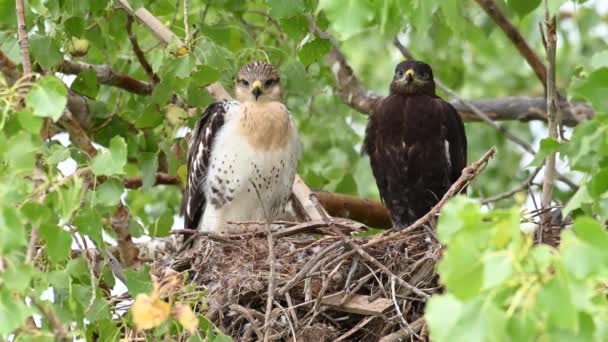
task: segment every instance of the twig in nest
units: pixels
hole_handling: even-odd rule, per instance
[[[406,341],[413,335],[407,330],[401,329],[401,330],[386,336],[379,340],[381,342],[389,342]],[[421,331],[425,324],[424,318],[422,317],[414,321],[410,326],[412,332],[416,333]]]
[[[260,330],[256,320],[255,319],[251,313],[250,310],[237,304],[233,304],[229,306],[230,310],[234,311],[240,314],[248,320],[257,336],[259,341],[260,341],[264,340],[264,336],[262,332]]]
[[[298,282],[305,278],[310,270],[311,271],[314,267],[318,265],[320,261],[326,257],[329,253],[343,246],[345,241],[340,240],[328,246],[319,252],[301,268],[299,272],[290,280],[282,287],[277,291],[278,295],[282,296]]]
[[[393,303],[398,316],[404,325],[405,329],[405,330],[409,331],[409,333],[415,336],[419,339],[421,338],[415,333],[407,322],[398,304],[396,295],[395,284],[395,277],[391,277],[390,284],[391,282],[391,291]]]

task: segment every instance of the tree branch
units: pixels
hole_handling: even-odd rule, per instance
[[[29,46],[24,8],[24,4],[23,0],[16,0],[16,12],[18,24],[18,34],[19,44],[21,51],[23,70],[24,74],[28,75],[32,73],[32,71],[29,53]]]
[[[128,13],[141,21],[160,41],[165,47],[169,46],[172,43],[176,44],[177,50],[176,52],[179,56],[188,53],[188,49],[178,36],[173,33],[173,32],[163,25],[163,23],[146,9],[143,7],[133,10],[128,0],[117,0],[120,4]],[[211,96],[217,100],[226,99],[230,99],[231,97],[219,82],[215,82],[208,86],[207,89]]]
[[[79,62],[64,60],[58,71],[64,74],[77,75],[82,72],[88,71],[92,71],[96,73],[98,82],[101,84],[109,85],[117,87],[139,95],[150,95],[153,89],[153,85],[149,83],[137,80],[127,75],[116,72],[109,65],[95,65],[82,62]]]
[[[548,111],[547,114],[549,130],[549,138],[558,139],[557,100],[556,77],[556,44],[557,40],[556,31],[556,16],[550,16],[548,5],[548,1],[545,0],[545,22],[547,46],[546,50],[548,63],[548,70],[546,84],[547,86],[546,99]],[[556,153],[552,152],[547,157],[545,161],[545,169],[541,200],[541,209],[550,208],[552,199],[553,189],[553,184],[556,173]],[[542,216],[543,230],[550,228],[551,218],[551,214],[548,209]]]
[[[500,9],[494,1],[495,0],[475,0],[479,5],[496,23],[503,31],[512,42],[533,70],[546,89],[547,85],[547,71],[545,65],[535,51],[531,48],[523,37],[511,22]]]
[[[126,24],[126,28],[129,40],[132,46],[133,51],[135,54],[140,64],[146,73],[155,85],[160,81],[159,76],[154,73],[153,69],[147,60],[145,56],[138,43],[137,38],[132,29],[133,19],[132,15],[127,15]]]
[[[156,173],[156,180],[155,185],[174,185],[181,186],[181,181],[177,177],[169,175],[165,173]],[[125,177],[123,181],[124,186],[129,189],[133,189],[138,188],[142,186],[143,182],[141,177]]]
[[[363,114],[369,114],[375,104],[382,99],[381,95],[366,90],[361,84],[336,44],[331,39],[333,47],[326,59],[334,75],[337,93],[344,103]],[[497,121],[517,120],[526,122],[536,120],[546,121],[546,102],[544,97],[531,97],[521,96],[519,97],[508,97],[492,99],[466,100],[471,105],[476,107],[492,120]],[[563,114],[563,125],[574,126],[581,122],[592,119],[595,115],[594,111],[588,104],[580,102],[569,103],[565,101],[560,101],[560,108]],[[459,113],[464,121],[483,121],[468,105],[454,99],[451,103]],[[404,54],[403,45],[399,43],[398,48],[408,59],[413,57],[406,48]],[[328,33],[323,32],[326,38]]]

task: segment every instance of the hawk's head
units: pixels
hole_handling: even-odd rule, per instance
[[[240,102],[255,101],[260,102],[281,101],[281,92],[279,83],[280,79],[278,71],[270,64],[265,62],[258,61],[252,62],[244,66],[239,72],[237,77],[235,93],[237,98]]]
[[[414,94],[422,94],[435,95],[435,84],[433,78],[432,68],[426,63],[418,61],[405,61],[400,63],[396,66],[393,80],[390,86],[390,94],[397,94],[405,95]]]

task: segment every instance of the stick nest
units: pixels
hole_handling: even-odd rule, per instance
[[[236,341],[278,340],[293,341],[370,341],[427,340],[426,331],[422,317],[427,296],[439,290],[435,268],[440,252],[440,247],[428,227],[419,227],[388,241],[358,250],[355,246],[361,246],[370,241],[371,237],[354,237],[349,234],[358,229],[354,222],[337,229],[332,222],[326,225],[310,224],[310,230],[298,230],[297,235],[279,235],[282,230],[289,229],[289,225],[273,225],[272,253],[269,253],[270,240],[265,232],[225,236],[220,239],[207,236],[196,236],[194,247],[186,251],[169,253],[154,263],[154,274],[161,275],[168,269],[189,274],[188,280],[208,293],[197,307],[220,329]],[[274,262],[274,272],[269,266]]]

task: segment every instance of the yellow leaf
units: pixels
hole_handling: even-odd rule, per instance
[[[185,46],[180,46],[176,51],[176,55],[179,56],[183,56],[189,53],[189,51],[187,47]]]
[[[131,307],[132,318],[135,325],[138,330],[148,329],[159,326],[162,323],[167,319],[171,311],[169,303],[162,301],[155,296],[151,297],[145,294],[138,294],[134,302]]]
[[[173,306],[172,314],[175,318],[184,328],[192,334],[196,332],[199,322],[197,318],[190,308],[189,306],[182,304],[178,303]]]

